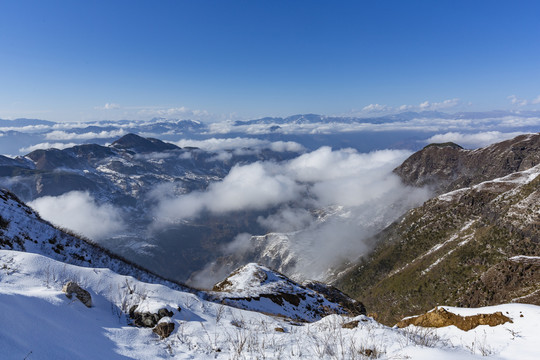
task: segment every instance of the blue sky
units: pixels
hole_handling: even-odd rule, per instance
[[[530,1],[200,1],[0,1],[0,118],[32,117],[63,121],[131,118],[147,118],[158,115],[185,118],[217,119],[291,115],[296,113],[343,114],[371,114],[379,112],[428,109],[444,111],[540,108],[540,1]]]

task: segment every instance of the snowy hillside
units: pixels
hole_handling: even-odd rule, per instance
[[[163,283],[170,287],[189,291],[189,288],[163,279],[150,273],[134,264],[129,263],[105,250],[89,242],[68,234],[54,227],[49,223],[43,220],[29,207],[8,191],[0,189],[0,249],[16,250],[37,253],[65,263],[84,266],[105,267],[124,275],[130,275],[142,280],[157,283]]]
[[[386,327],[365,316],[350,317],[331,315],[313,323],[298,324],[285,319],[237,309],[203,300],[193,294],[171,289],[165,286],[140,282],[132,277],[118,275],[108,269],[86,268],[65,264],[40,255],[0,249],[0,320],[3,325],[0,330],[0,350],[3,359],[222,359],[367,359],[371,358],[392,359],[471,359],[489,357],[500,359],[537,359],[537,325],[540,320],[540,307],[531,305],[513,304],[481,309],[446,309],[463,315],[501,311],[513,321],[494,327],[485,325],[466,332],[453,326],[437,329],[410,326],[402,329]],[[132,326],[127,313],[135,304],[139,311],[155,312],[159,309],[166,309],[170,315],[161,319],[160,323],[175,325],[169,337],[162,339],[149,328]],[[69,300],[61,289],[67,281],[74,281],[91,294],[93,306],[88,308],[74,298]]]
[[[363,305],[343,294],[336,289],[327,292],[328,288],[318,289],[318,292],[296,283],[281,274],[254,263],[250,263],[236,270],[227,278],[214,286],[215,293],[212,294],[218,297],[221,303],[244,309],[279,315],[298,320],[309,321],[319,320],[323,317],[330,314],[365,315],[366,311]]]

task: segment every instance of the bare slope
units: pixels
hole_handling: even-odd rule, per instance
[[[521,302],[540,304],[540,179],[540,165],[527,170],[441,195],[428,201],[422,206],[411,211],[398,223],[394,224],[371,240],[377,245],[372,254],[340,276],[335,285],[342,290],[363,301],[369,311],[377,312],[381,322],[392,323],[404,316],[426,311],[440,304],[463,306],[481,306],[511,302]],[[531,137],[522,137],[523,142]]]
[[[393,171],[403,179],[406,184],[416,186],[430,186],[440,193],[447,192],[504,176],[514,172],[526,170],[540,163],[540,134],[527,134],[483,148],[474,150],[467,150],[454,143],[431,144],[410,156],[405,162]]]

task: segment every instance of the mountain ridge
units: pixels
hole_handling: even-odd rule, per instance
[[[540,154],[534,146],[529,156],[513,156],[517,148],[517,154],[529,154],[525,145],[538,145],[540,135],[526,135],[482,149],[467,151],[453,147],[428,147],[413,155],[403,163],[429,164],[432,153],[438,154],[437,164],[454,163],[456,153],[481,158],[484,165],[460,178],[460,174],[439,173],[443,166],[425,167],[428,171],[405,171],[419,186],[428,178],[425,174],[437,176],[448,181],[438,188],[440,195],[429,200],[421,206],[410,211],[399,220],[371,239],[374,249],[372,253],[340,274],[334,285],[364,302],[369,309],[378,313],[381,321],[390,324],[402,317],[427,310],[439,304],[462,306],[484,306],[513,301],[523,301],[540,305],[540,268],[537,262],[523,260],[529,257],[538,258],[540,254],[540,165],[532,166]],[[488,162],[486,153],[493,155],[492,160],[515,158],[514,163],[504,161],[502,166]],[[503,175],[483,182],[483,178],[494,173]],[[469,187],[458,187],[465,182],[472,183]],[[401,170],[415,167],[402,165]],[[444,190],[458,188],[448,193]],[[511,172],[517,168],[526,170]]]

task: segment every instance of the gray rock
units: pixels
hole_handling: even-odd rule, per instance
[[[134,325],[141,327],[146,327],[153,328],[159,321],[161,319],[165,317],[171,317],[173,314],[173,312],[165,308],[159,309],[157,313],[145,312],[136,312],[137,306],[136,304],[130,308],[129,313],[130,318],[134,320]]]
[[[159,335],[161,339],[167,338],[174,331],[174,327],[175,327],[174,323],[164,322],[158,324],[157,325],[152,331],[158,335]]]
[[[92,305],[92,301],[91,296],[89,292],[83,289],[76,283],[72,281],[69,281],[69,282],[65,284],[62,290],[66,295],[70,300],[75,293],[76,298],[80,301],[86,306],[90,308]]]

